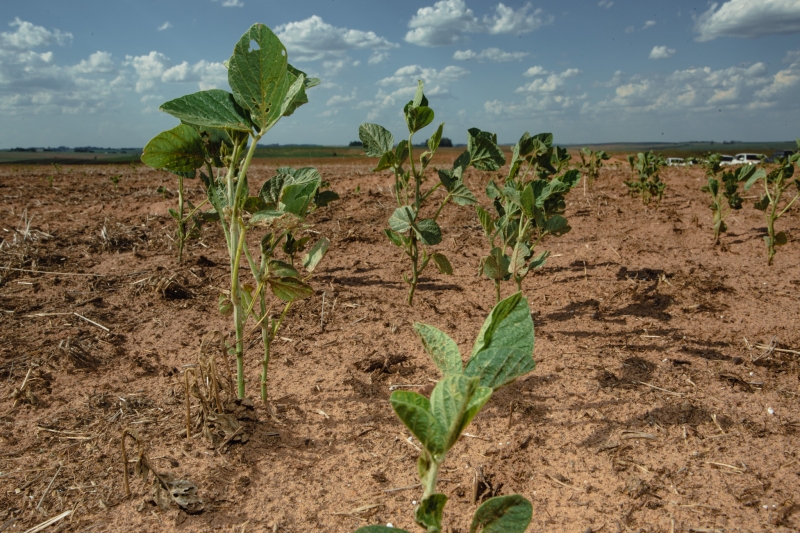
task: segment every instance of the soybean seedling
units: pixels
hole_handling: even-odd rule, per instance
[[[448,454],[463,432],[496,390],[533,370],[534,327],[527,301],[519,292],[495,305],[480,330],[468,361],[465,366],[457,345],[449,336],[432,326],[416,323],[415,328],[425,348],[444,377],[436,384],[429,399],[415,392],[398,390],[391,394],[390,403],[396,414],[422,445],[422,452],[417,464],[424,495],[415,510],[415,522],[429,533],[442,533],[443,508],[448,500],[447,495],[436,492],[438,473]],[[532,518],[532,504],[519,494],[490,498],[480,506],[473,517],[469,532],[474,533],[480,529],[485,532],[524,533]],[[376,525],[360,528],[355,533],[375,533],[402,532],[402,529]]]
[[[732,211],[742,209],[742,199],[738,193],[738,183],[747,180],[757,171],[754,165],[739,166],[735,170],[725,169],[721,166],[721,155],[717,153],[709,156],[706,164],[708,183],[700,190],[710,194],[712,202],[710,206],[713,216],[714,244],[720,244],[720,234],[727,231],[725,220]],[[717,178],[721,173],[721,183]]]
[[[496,217],[480,206],[476,207],[478,217],[492,248],[490,254],[481,260],[480,268],[482,273],[494,282],[496,302],[501,300],[500,282],[506,280],[513,279],[519,292],[523,281],[530,271],[543,266],[550,252],[543,252],[534,256],[535,249],[547,235],[561,236],[571,229],[563,215],[566,208],[565,196],[582,178],[578,170],[565,170],[570,157],[566,150],[552,145],[553,136],[550,132],[532,136],[526,131],[514,147],[510,169],[502,188],[491,180],[486,189],[487,196],[493,201]]]
[[[786,233],[782,231],[776,233],[774,225],[776,220],[783,216],[800,196],[800,178],[792,179],[794,172],[794,166],[800,159],[800,150],[787,158],[778,159],[778,167],[768,174],[763,168],[755,172],[745,183],[745,190],[749,190],[757,181],[761,180],[764,187],[764,193],[754,205],[756,209],[764,212],[768,233],[764,238],[768,251],[768,265],[772,265],[777,246],[785,245],[788,241]],[[789,200],[782,199],[783,194],[793,184],[797,190],[795,195]],[[799,149],[800,147],[800,139],[796,140]]]
[[[452,265],[444,254],[427,249],[442,242],[442,232],[437,220],[445,205],[451,200],[460,206],[473,205],[478,202],[474,195],[463,183],[463,173],[470,166],[483,170],[497,170],[505,161],[505,157],[496,146],[496,138],[491,143],[491,135],[476,129],[469,130],[468,148],[456,161],[452,169],[438,171],[440,182],[427,190],[423,190],[426,170],[441,141],[444,123],[440,124],[437,130],[427,141],[427,150],[420,155],[419,164],[415,164],[414,156],[413,135],[433,122],[434,112],[428,105],[428,101],[423,92],[423,84],[420,80],[414,99],[405,105],[404,113],[409,133],[408,139],[401,140],[395,148],[393,135],[381,125],[365,123],[359,127],[359,135],[366,155],[381,158],[373,172],[391,169],[394,175],[394,191],[397,208],[388,220],[389,228],[383,230],[391,243],[402,249],[411,262],[411,272],[402,276],[409,288],[407,303],[411,305],[421,275],[432,258],[441,274],[452,274]],[[440,199],[433,215],[429,218],[423,218],[423,210],[435,191],[443,186],[447,194]],[[407,161],[410,168],[404,168]]]
[[[629,155],[628,160],[635,174],[634,178],[623,183],[629,188],[631,196],[640,196],[644,205],[649,205],[652,199],[655,198],[657,207],[663,197],[663,193],[666,188],[666,183],[660,180],[660,170],[666,163],[662,156],[649,151],[645,153],[638,153],[636,159]]]
[[[320,191],[321,177],[315,168],[282,168],[260,188],[256,196],[249,194],[248,173],[258,142],[282,117],[291,115],[299,107],[308,102],[306,91],[320,82],[288,64],[286,49],[276,35],[263,24],[255,24],[241,37],[227,63],[229,84],[233,93],[217,89],[196,92],[165,103],[160,109],[181,120],[183,124],[160,134],[148,143],[141,160],[154,168],[167,170],[184,177],[191,177],[201,168],[200,176],[207,191],[207,197],[222,228],[230,258],[230,292],[219,299],[219,310],[233,318],[235,341],[231,351],[236,355],[238,399],[245,396],[244,363],[244,339],[247,320],[252,317],[261,330],[264,353],[262,361],[261,398],[267,403],[267,371],[270,358],[270,346],[292,303],[311,296],[314,292],[308,283],[309,277],[325,254],[329,244],[327,239],[321,238],[302,259],[303,276],[293,265],[274,257],[290,241],[291,258],[305,247],[296,236],[303,232],[305,217],[316,208],[339,197],[331,191]],[[257,253],[248,246],[247,235],[259,227],[264,231]],[[282,303],[282,311],[276,318],[272,313],[274,305],[266,295],[270,290]],[[242,282],[242,269],[248,267],[254,280],[252,284]],[[213,166],[221,170],[215,177]]]
[[[593,151],[586,147],[583,147],[579,153],[581,160],[581,167],[585,173],[584,184],[584,196],[586,193],[587,188],[591,190],[595,181],[599,177],[600,169],[603,165],[603,161],[610,159],[609,155],[604,150]]]
[[[121,174],[118,174],[110,176],[110,180],[113,184],[115,191],[117,188],[121,178]]]

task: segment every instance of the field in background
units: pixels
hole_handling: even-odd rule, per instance
[[[579,145],[562,145],[576,158],[581,147],[586,146],[594,150],[604,150],[611,155],[623,155],[652,150],[666,157],[701,157],[709,153],[719,153],[733,155],[740,153],[757,153],[771,156],[776,150],[793,150],[797,148],[794,141],[723,144],[707,142],[669,143],[614,143]],[[139,162],[142,151],[99,151],[90,153],[82,152],[19,152],[0,149],[0,164],[105,164]],[[354,159],[365,159],[364,153],[361,147],[340,146],[294,145],[296,146],[270,146],[257,148],[255,156],[258,159],[267,159],[293,161],[303,160],[306,165],[322,159],[326,164],[335,164],[337,157],[343,162],[352,163]],[[434,163],[452,162],[465,149],[464,145],[450,148],[439,148]],[[425,150],[421,146],[414,149],[415,159]],[[504,151],[510,157],[512,146],[503,146]]]

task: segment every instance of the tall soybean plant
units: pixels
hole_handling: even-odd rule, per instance
[[[439,182],[425,191],[426,171],[441,142],[444,124],[440,124],[435,132],[427,141],[427,149],[420,155],[418,164],[414,158],[413,135],[434,122],[434,112],[429,106],[423,91],[423,84],[420,80],[414,99],[408,102],[403,110],[409,134],[395,146],[393,135],[385,128],[377,124],[364,123],[359,128],[359,134],[366,156],[380,158],[373,172],[391,170],[394,176],[394,193],[397,207],[388,220],[389,228],[383,230],[390,242],[401,249],[410,262],[411,272],[402,276],[409,288],[407,302],[411,306],[421,274],[432,259],[440,273],[452,274],[453,270],[450,262],[444,254],[429,249],[442,241],[442,231],[437,221],[445,205],[451,201],[462,206],[477,204],[477,198],[463,183],[464,172],[471,166],[480,170],[497,170],[505,163],[505,157],[496,145],[496,137],[476,129],[469,130],[468,148],[455,162],[452,169],[438,169]],[[445,194],[439,198],[434,208],[427,208],[429,203],[434,203],[432,195],[440,188],[444,188]]]
[[[295,255],[305,248],[309,237],[298,237],[309,212],[337,198],[334,192],[320,190],[322,178],[315,168],[282,168],[257,191],[249,191],[248,173],[258,142],[283,117],[288,116],[308,101],[306,91],[320,82],[288,64],[286,49],[276,35],[264,24],[255,24],[241,37],[227,63],[230,92],[215,89],[197,92],[164,103],[160,109],[179,119],[182,124],[160,134],[148,143],[141,159],[148,165],[190,177],[198,172],[206,188],[208,200],[216,212],[226,240],[230,262],[230,292],[219,297],[219,311],[234,318],[235,343],[231,350],[237,359],[237,392],[240,399],[245,396],[244,363],[244,339],[247,320],[251,317],[261,331],[263,349],[261,388],[262,399],[267,402],[267,374],[271,344],[292,303],[311,296],[314,292],[307,280],[328,249],[329,241],[323,237],[312,246],[299,264],[295,264]],[[251,249],[246,237],[258,228],[263,232],[256,250]],[[274,317],[268,291],[283,303],[281,312]],[[254,283],[242,282],[243,270],[249,268]],[[284,261],[274,256],[282,249],[285,255]]]
[[[552,145],[553,137],[552,133],[543,133],[532,136],[526,131],[514,147],[508,175],[502,185],[490,180],[485,192],[493,204],[496,216],[479,206],[476,207],[478,217],[492,248],[489,255],[481,259],[481,272],[494,283],[497,303],[501,298],[500,282],[506,280],[513,279],[519,292],[523,281],[530,271],[542,267],[550,253],[545,251],[535,255],[536,248],[546,236],[561,236],[571,229],[564,215],[566,207],[565,195],[581,181],[580,170],[566,170],[570,157],[566,150]]]

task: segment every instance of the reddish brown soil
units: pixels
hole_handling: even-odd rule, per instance
[[[257,399],[254,420],[243,420],[246,443],[232,441],[215,450],[199,432],[185,444],[183,369],[196,361],[202,338],[215,329],[230,333],[230,322],[217,312],[217,296],[227,285],[226,253],[219,228],[208,224],[188,247],[183,265],[176,264],[173,221],[165,211],[175,203],[156,192],[159,185],[175,188],[169,174],[122,166],[0,168],[2,246],[0,263],[0,531],[22,531],[70,509],[74,512],[47,531],[188,531],[351,532],[361,525],[390,522],[413,532],[417,452],[386,399],[395,384],[427,393],[438,376],[411,327],[415,320],[435,325],[453,337],[466,354],[494,299],[492,284],[476,275],[479,258],[489,250],[473,210],[450,205],[443,216],[445,239],[440,248],[454,262],[453,278],[427,272],[412,308],[405,305],[404,262],[381,234],[393,206],[388,177],[370,174],[368,161],[328,163],[317,165],[343,200],[310,216],[314,230],[331,239],[331,248],[314,281],[317,295],[293,307],[276,343],[269,386],[280,423],[272,419]],[[534,503],[533,532],[718,532],[797,531],[800,526],[800,459],[797,454],[800,330],[800,205],[778,223],[791,239],[767,268],[763,216],[748,203],[731,217],[722,246],[712,247],[709,202],[698,190],[704,180],[701,169],[668,169],[664,175],[669,187],[660,208],[646,209],[621,186],[627,169],[606,169],[592,196],[572,191],[567,215],[573,231],[542,246],[554,253],[545,267],[524,282],[536,326],[535,372],[497,392],[448,457],[439,488],[451,498],[445,510],[446,531],[466,533],[473,510],[473,482],[479,469],[491,487],[480,495],[522,493]],[[148,501],[151,481],[131,480],[132,499],[124,497],[119,435],[125,427],[139,431],[155,470],[196,483],[205,511],[190,516],[174,507],[164,513]],[[260,340],[253,333],[247,353],[248,394],[257,397]],[[475,172],[466,181],[481,197],[488,175]],[[277,164],[258,164],[251,179],[260,184]],[[122,173],[117,190],[108,178]],[[196,181],[189,196],[202,197]]]

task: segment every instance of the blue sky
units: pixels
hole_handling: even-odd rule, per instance
[[[175,126],[177,120],[157,110],[164,101],[206,88],[228,88],[224,64],[240,36],[255,22],[265,23],[284,40],[292,64],[322,79],[322,84],[309,92],[310,103],[275,127],[261,142],[342,145],[356,139],[360,122],[378,122],[400,137],[406,134],[400,111],[421,78],[438,122],[445,122],[445,136],[462,143],[470,126],[498,133],[500,142],[514,143],[524,131],[554,133],[557,144],[580,143],[715,140],[772,141],[800,137],[800,0],[731,0],[716,3],[673,0],[514,1],[457,0],[390,2],[370,0],[273,1],[269,0],[96,0],[76,2],[29,0],[4,3],[0,28],[0,147],[82,145],[140,147],[160,131]]]

